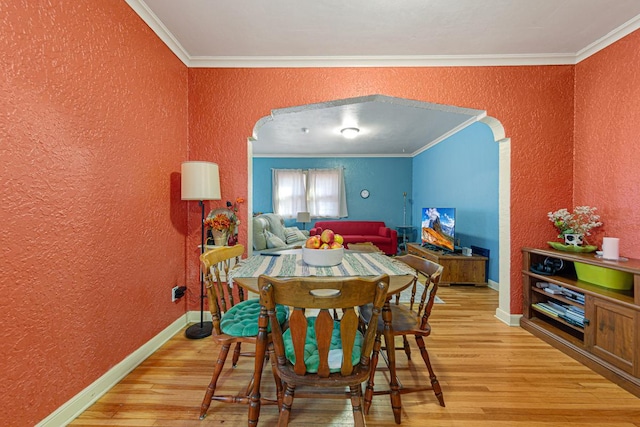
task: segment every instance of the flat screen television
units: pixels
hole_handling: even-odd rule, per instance
[[[455,248],[455,208],[422,208],[421,239],[423,246],[432,246],[453,252]]]

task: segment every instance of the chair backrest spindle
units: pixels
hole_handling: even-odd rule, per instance
[[[410,254],[401,256],[394,258],[408,265],[426,278],[426,282],[418,305],[417,314],[420,318],[420,328],[423,329],[427,326],[429,317],[434,303],[443,269],[443,266],[429,260]],[[414,304],[411,304],[411,310]]]
[[[220,322],[222,315],[238,302],[243,301],[243,294],[239,292],[237,300],[233,294],[233,290],[228,281],[228,274],[234,260],[236,264],[244,252],[244,246],[239,244],[237,245],[220,247],[212,249],[202,254],[200,258],[206,287],[209,307],[212,317],[213,329],[213,333],[217,335],[221,335]],[[221,275],[224,271],[224,277]]]

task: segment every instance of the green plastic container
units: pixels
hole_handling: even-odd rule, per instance
[[[579,262],[574,262],[576,273],[579,280],[612,289],[619,290],[628,290],[632,288],[634,276],[630,273],[604,267],[581,263]]]

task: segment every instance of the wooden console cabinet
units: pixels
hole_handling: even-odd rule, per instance
[[[407,243],[408,253],[413,254],[437,263],[443,266],[443,271],[440,283],[441,286],[448,286],[451,284],[472,284],[476,286],[487,286],[486,269],[487,257],[477,255],[467,256],[456,254],[446,253],[442,251],[424,248],[420,244],[414,243]]]
[[[523,289],[524,297],[523,316],[520,321],[522,327],[640,398],[640,260],[632,259],[625,261],[607,261],[596,258],[594,254],[580,254],[547,249],[523,248]],[[575,272],[574,261],[623,272],[633,275],[633,285],[631,290],[618,290],[578,280]],[[584,311],[583,324],[565,320],[566,316],[556,316],[542,309],[549,304],[558,304],[571,310]],[[563,260],[564,267],[556,272],[540,274],[531,270],[532,266],[539,271],[538,265],[548,257]],[[577,298],[565,298],[565,294],[551,294],[543,288],[547,284],[558,285],[572,292]]]

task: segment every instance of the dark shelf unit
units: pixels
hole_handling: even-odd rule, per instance
[[[624,262],[606,261],[596,258],[594,254],[587,254],[564,252],[551,249],[523,248],[523,314],[520,323],[523,328],[557,348],[639,397],[640,397],[640,260],[630,259]],[[616,290],[577,279],[573,263],[579,262],[629,273],[634,275],[634,284],[631,290]],[[572,305],[584,308],[585,314],[584,328],[569,323],[537,308],[535,303],[554,301],[567,305]],[[585,299],[584,305],[558,294],[551,294],[536,286],[539,281],[554,284],[584,295]],[[547,256],[563,260],[564,268],[552,275],[545,275],[531,271],[531,267],[543,262]]]

